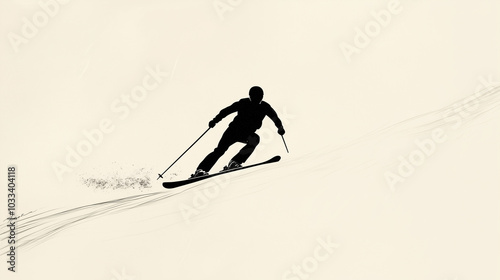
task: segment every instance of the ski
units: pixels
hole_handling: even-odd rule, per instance
[[[220,172],[203,176],[191,178],[184,180],[168,182],[163,182],[163,187],[170,189],[175,188],[192,183],[200,181],[206,179],[214,177],[219,175],[228,173],[245,169],[262,165],[277,162],[282,158],[279,156],[274,156],[274,157],[266,161],[250,165],[232,169],[220,171]]]

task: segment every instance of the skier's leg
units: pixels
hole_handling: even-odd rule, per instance
[[[239,153],[235,155],[232,159],[234,161],[240,164],[244,163],[250,156],[253,152],[260,141],[260,138],[258,134],[255,133],[251,133],[246,140],[246,144],[239,152]]]
[[[237,135],[231,129],[227,129],[222,136],[217,146],[214,151],[207,155],[197,168],[197,169],[201,169],[207,172],[211,171],[210,170],[217,161],[227,150],[230,146],[237,142]]]

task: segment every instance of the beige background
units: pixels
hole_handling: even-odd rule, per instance
[[[44,11],[37,1],[1,1],[0,6],[0,131],[0,165],[3,171],[10,164],[18,165],[18,214],[27,214],[19,222],[18,274],[8,273],[6,262],[0,268],[1,279],[282,279],[291,266],[313,256],[319,238],[331,237],[339,247],[309,275],[310,279],[436,279],[500,279],[500,213],[498,172],[500,165],[498,88],[500,77],[500,6],[498,1],[400,1],[402,12],[392,15],[389,23],[348,61],[338,45],[344,42],[353,45],[357,29],[373,21],[372,13],[387,9],[388,1],[72,1],[60,7],[45,25],[16,49],[9,40],[14,34],[22,37],[23,17],[33,22],[33,16]],[[264,141],[248,162],[258,162],[280,153],[282,162],[264,169],[234,174],[201,208],[196,206],[203,191],[215,190],[213,181],[175,190],[164,190],[155,175],[165,169],[207,128],[207,124],[220,109],[247,95],[249,87],[259,85],[265,90],[265,98],[285,120],[288,155],[270,119],[259,133]],[[444,131],[446,138],[405,181],[391,189],[384,177],[387,172],[398,172],[399,156],[406,157],[418,149],[414,141],[428,139],[436,128]],[[53,169],[54,161],[64,165],[68,147],[73,149],[85,138],[83,131],[97,129],[102,119],[109,119],[115,127],[80,163],[59,180]],[[232,116],[217,125],[167,173],[168,179],[182,179],[190,175],[200,160],[214,147]],[[142,82],[150,66],[169,75],[123,118],[110,107]],[[103,178],[110,181],[133,176],[152,180],[141,188],[96,189],[83,184],[81,178]],[[477,92],[486,93],[476,100],[478,107],[465,114],[464,100]],[[219,170],[241,146],[235,145],[211,171]],[[5,217],[6,184],[0,190],[2,221]],[[197,213],[187,220],[182,206],[190,206]],[[2,254],[6,253],[6,233],[1,230]],[[1,177],[7,183],[5,170]]]

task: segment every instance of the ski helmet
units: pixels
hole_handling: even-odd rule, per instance
[[[250,90],[249,92],[250,100],[255,103],[259,103],[262,101],[264,93],[263,92],[262,88],[261,88],[258,86],[253,86]]]

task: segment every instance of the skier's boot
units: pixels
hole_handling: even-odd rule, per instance
[[[209,175],[209,173],[201,169],[197,169],[193,175],[192,173],[190,178],[200,177],[201,176],[205,176]]]
[[[228,170],[236,168],[241,168],[242,166],[241,164],[233,160],[230,160],[230,161],[227,166],[224,167],[224,170]]]

